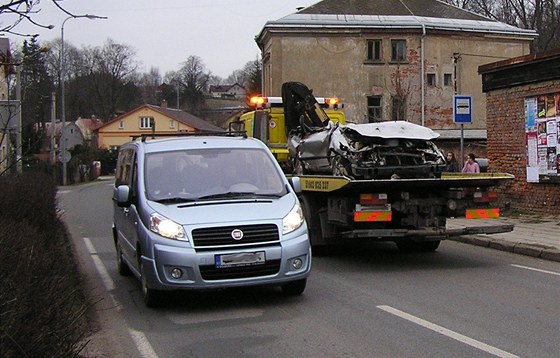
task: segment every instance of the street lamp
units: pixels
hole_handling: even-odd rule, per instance
[[[68,160],[66,152],[65,138],[63,136],[65,125],[66,120],[65,97],[65,77],[64,50],[64,26],[67,21],[74,18],[87,18],[91,20],[98,19],[107,19],[107,17],[86,14],[82,15],[71,16],[67,17],[62,23],[61,30],[61,39],[60,62],[60,75],[61,97],[61,130],[60,143],[61,149],[60,149],[63,173],[62,174],[63,178],[62,179],[63,185],[67,185],[67,164],[66,166]]]

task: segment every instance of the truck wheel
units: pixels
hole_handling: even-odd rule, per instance
[[[317,245],[321,240],[321,232],[316,205],[314,205],[313,200],[308,197],[302,196],[304,197],[300,197],[300,200],[304,217],[307,224],[308,231],[308,235],[310,242],[311,246]]]
[[[288,295],[293,296],[301,295],[304,291],[306,287],[307,278],[295,281],[282,285],[281,287],[284,293]]]
[[[124,261],[123,256],[122,249],[120,244],[117,239],[115,243],[116,248],[117,260],[117,265],[118,273],[122,276],[129,276],[131,275],[131,271],[127,263]]]
[[[399,251],[404,252],[432,252],[436,251],[440,244],[440,240],[433,241],[424,241],[420,242],[410,241],[400,241],[396,242]]]
[[[146,306],[150,308],[154,308],[159,306],[161,302],[161,298],[162,294],[161,291],[155,290],[148,287],[146,276],[144,272],[144,265],[141,260],[140,264],[141,280],[141,284],[143,300]]]

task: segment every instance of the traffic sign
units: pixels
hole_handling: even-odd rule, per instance
[[[59,160],[63,163],[68,163],[72,157],[70,152],[67,150],[63,150],[59,155]]]
[[[454,123],[458,123],[463,124],[468,123],[468,124],[472,123],[472,96],[458,95],[454,95],[453,100],[454,101],[453,108],[453,115]]]

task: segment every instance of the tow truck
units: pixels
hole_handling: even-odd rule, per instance
[[[452,229],[446,227],[447,218],[462,217],[469,219],[497,219],[500,215],[496,193],[489,189],[494,186],[514,178],[510,173],[483,173],[477,174],[443,173],[440,178],[384,179],[354,180],[343,176],[323,175],[298,175],[303,190],[299,197],[308,227],[309,237],[313,248],[323,247],[354,239],[365,239],[379,241],[394,241],[401,252],[428,252],[437,250],[441,240],[454,236],[473,234],[491,234],[512,231],[514,226],[510,224],[483,225]]]
[[[362,240],[393,241],[401,251],[429,252],[437,249],[441,240],[454,236],[473,234],[489,234],[513,231],[513,224],[500,224],[448,229],[446,225],[447,218],[462,217],[469,219],[499,218],[500,210],[497,204],[497,196],[492,187],[513,179],[513,175],[506,173],[487,173],[469,174],[444,172],[446,158],[431,140],[439,135],[428,128],[402,121],[360,124],[333,123],[317,104],[311,91],[304,84],[289,82],[283,84],[282,89],[287,138],[293,175],[297,176],[301,185],[300,199],[312,246],[316,248],[355,239]]]
[[[249,101],[249,111],[241,115],[238,120],[230,123],[230,131],[245,131],[249,137],[254,137],[265,143],[269,148],[286,173],[292,173],[292,162],[289,151],[287,141],[289,134],[287,128],[297,126],[297,124],[286,124],[286,117],[293,118],[293,116],[285,116],[285,108],[283,98],[289,96],[285,93],[300,93],[294,85],[290,90],[286,89],[283,97],[268,97],[259,96],[251,97]],[[337,97],[316,97],[309,97],[312,102],[307,103],[307,112],[312,111],[313,115],[317,116],[317,113],[333,123],[346,124],[345,115],[343,111],[343,105]],[[290,110],[298,113],[306,109],[300,108],[294,108],[290,107]],[[305,93],[312,92],[305,87]],[[296,101],[291,101],[292,106]],[[300,101],[299,105],[303,105]]]

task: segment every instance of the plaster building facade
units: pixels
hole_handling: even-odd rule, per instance
[[[282,83],[289,81],[299,81],[313,89],[315,95],[339,97],[343,103],[348,121],[358,123],[394,120],[406,120],[427,126],[439,132],[443,139],[460,139],[461,127],[453,122],[453,95],[458,94],[472,96],[472,124],[464,124],[464,138],[486,140],[486,102],[477,70],[480,65],[530,53],[530,42],[538,35],[534,31],[516,28],[434,0],[394,0],[376,1],[358,0],[354,1],[324,0],[277,20],[267,22],[255,39],[263,54],[263,91],[265,96],[280,96]]]
[[[487,98],[488,152],[490,163],[490,170],[496,172],[507,172],[515,175],[516,179],[500,188],[498,197],[503,200],[503,204],[520,211],[552,215],[560,215],[560,48],[542,53],[518,57],[481,66],[479,70],[482,80],[482,86]]]
[[[159,106],[145,104],[134,109],[104,124],[96,129],[99,147],[107,149],[118,148],[123,144],[132,140],[131,136],[139,136],[143,134],[149,135],[153,130],[159,134],[172,134],[184,132],[211,131],[224,131],[221,128],[191,114],[180,110],[167,108],[166,104]]]

